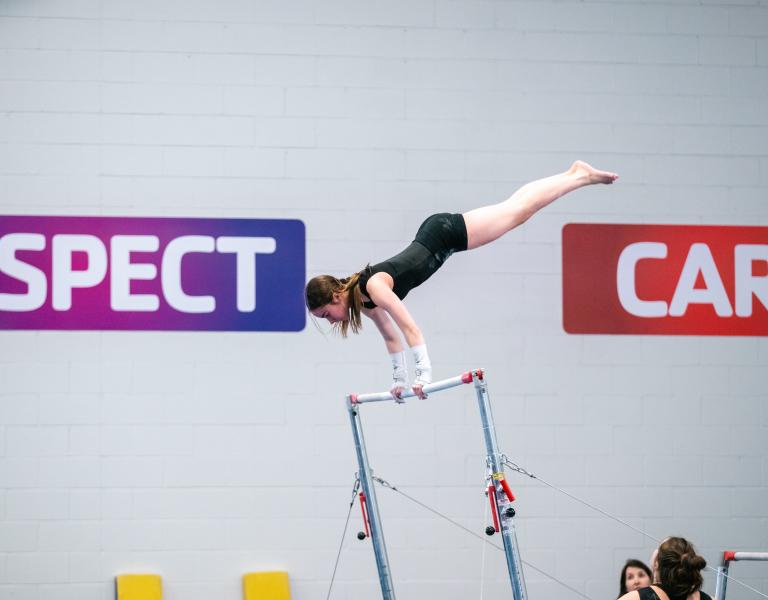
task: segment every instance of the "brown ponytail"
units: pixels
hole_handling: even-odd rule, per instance
[[[362,328],[362,298],[358,280],[364,271],[359,271],[347,278],[341,280],[331,275],[321,275],[313,278],[306,284],[305,295],[306,306],[311,311],[333,302],[335,293],[346,297],[348,313],[347,318],[334,324],[333,328],[346,339],[350,328],[356,335]]]
[[[692,544],[683,538],[677,537],[670,537],[660,545],[658,553],[658,574],[660,586],[673,598],[684,598],[701,588],[703,581],[700,571],[706,567],[706,562],[704,558],[697,554]]]

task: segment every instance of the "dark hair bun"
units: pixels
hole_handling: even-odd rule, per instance
[[[684,554],[681,558],[682,566],[687,570],[702,571],[706,566],[706,560],[702,556],[695,554]]]

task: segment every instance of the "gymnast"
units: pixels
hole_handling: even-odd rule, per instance
[[[698,555],[693,545],[686,538],[676,537],[669,537],[664,540],[654,552],[651,559],[653,578],[653,584],[627,593],[618,600],[716,600],[701,590],[703,582],[701,572],[706,566],[706,561],[702,556]]]
[[[430,216],[421,224],[412,243],[404,250],[392,258],[365,268],[341,280],[328,274],[314,277],[306,284],[306,306],[314,317],[328,320],[344,338],[350,330],[357,334],[362,326],[361,314],[371,319],[381,334],[392,361],[393,381],[390,391],[395,401],[402,401],[401,395],[407,387],[408,376],[403,345],[395,325],[402,333],[413,354],[416,377],[411,387],[415,395],[422,399],[428,397],[422,388],[432,382],[431,367],[424,336],[402,301],[410,290],[423,283],[455,252],[474,249],[489,243],[525,222],[534,214],[565,194],[587,185],[612,183],[619,177],[615,173],[599,170],[582,161],[576,161],[567,171],[525,184],[505,201],[459,214],[440,213]]]

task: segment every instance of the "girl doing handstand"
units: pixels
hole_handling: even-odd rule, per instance
[[[497,204],[478,208],[462,214],[439,213],[431,216],[422,223],[412,243],[399,254],[378,264],[370,265],[346,278],[340,279],[330,275],[322,275],[312,278],[306,286],[306,305],[313,316],[329,321],[345,338],[349,330],[356,334],[362,327],[362,314],[371,319],[381,334],[392,359],[393,383],[390,390],[395,400],[399,400],[407,385],[407,374],[404,350],[397,326],[413,352],[416,377],[411,387],[416,396],[426,398],[423,387],[431,382],[431,367],[424,336],[402,301],[409,291],[425,281],[455,252],[474,249],[492,242],[523,223],[540,210],[562,196],[584,186],[595,184],[611,184],[618,178],[617,174],[596,169],[582,161],[576,161],[567,171],[525,184],[506,200]]]

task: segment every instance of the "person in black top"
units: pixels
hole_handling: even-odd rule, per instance
[[[682,537],[670,537],[663,541],[652,558],[653,580],[653,585],[630,592],[622,596],[619,600],[713,600],[709,595],[700,590],[703,582],[701,571],[707,566],[704,558],[696,553],[695,549],[691,543]]]
[[[594,184],[611,184],[618,178],[617,174],[596,169],[582,161],[576,161],[568,170],[562,173],[527,183],[505,201],[459,214],[442,213],[430,216],[422,223],[412,243],[399,254],[385,261],[369,266],[346,278],[340,279],[330,275],[314,276],[305,287],[306,305],[314,317],[328,320],[345,338],[349,330],[356,334],[362,327],[362,315],[370,317],[382,335],[392,360],[393,374],[392,394],[396,401],[407,387],[407,372],[402,342],[396,328],[401,331],[414,356],[416,375],[412,388],[417,397],[426,398],[423,387],[431,382],[431,365],[422,333],[402,301],[411,290],[425,281],[455,252],[477,248],[493,241],[523,223],[538,211],[563,195],[582,187]]]

